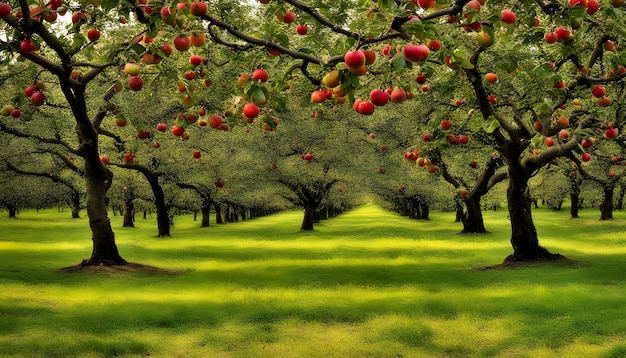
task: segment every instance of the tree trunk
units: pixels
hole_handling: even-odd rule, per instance
[[[422,204],[420,205],[421,213],[420,218],[423,220],[430,220],[429,215],[429,206],[426,204]]]
[[[156,211],[158,232],[158,237],[170,236],[170,224],[168,208],[165,202],[165,198],[164,193],[162,187],[158,183],[158,176],[154,175],[145,175],[151,187],[155,200]]]
[[[570,193],[570,202],[571,200],[570,212],[571,218],[579,218],[579,199],[580,189],[577,187],[572,186]]]
[[[216,223],[218,224],[222,224],[224,223],[222,218],[221,209],[221,205],[214,203],[214,206],[216,214]]]
[[[462,217],[463,228],[462,233],[486,233],[482,212],[480,205],[480,201],[481,197],[478,195],[468,195],[465,201],[466,207],[466,211]]]
[[[304,215],[302,223],[300,230],[303,231],[310,231],[314,230],[314,224],[315,212],[318,206],[318,204],[314,202],[309,202],[311,203],[306,203],[304,206]]]
[[[616,205],[615,209],[620,210],[620,212],[623,208],[624,196],[626,193],[626,186],[622,185],[621,184],[619,191]]]
[[[9,218],[16,218],[17,210],[17,206],[11,205],[7,205],[7,207],[9,214]]]
[[[614,185],[605,185],[603,189],[603,201],[600,207],[601,215],[600,220],[609,220],[613,218],[613,203],[614,189]]]
[[[71,192],[70,197],[72,204],[72,218],[76,219],[81,217],[80,216],[80,209],[81,211],[80,202],[80,196],[79,194],[75,192]]]
[[[134,227],[133,213],[134,211],[134,203],[132,199],[125,201],[123,216],[123,227]]]
[[[202,214],[201,227],[209,227],[210,225],[210,203],[202,206],[201,211]]]
[[[530,202],[526,194],[528,180],[528,176],[523,173],[518,173],[509,166],[509,185],[507,191],[507,201],[512,232],[511,241],[514,253],[506,258],[504,262],[522,261],[526,261],[542,259],[552,259],[555,257],[549,251],[539,245],[536,229],[532,218]],[[524,169],[518,169],[520,172]]]

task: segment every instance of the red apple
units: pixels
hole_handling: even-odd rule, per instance
[[[308,27],[305,25],[298,25],[296,28],[296,32],[300,35],[306,35],[308,31]]]
[[[198,66],[203,63],[203,59],[201,56],[197,55],[191,55],[189,59],[189,63],[193,65],[194,66]]]
[[[551,137],[547,137],[546,139],[545,137],[544,144],[549,147],[550,147],[554,145],[554,139]]]
[[[501,15],[500,20],[505,23],[510,24],[515,24],[516,20],[516,16],[514,12],[510,10],[506,9],[505,9],[501,11]]]
[[[101,156],[101,158],[100,158],[102,163],[104,164],[108,164],[109,160],[110,159],[106,156]]]
[[[208,7],[206,3],[200,1],[196,1],[191,4],[190,9],[191,14],[199,17],[204,15],[207,13]]]
[[[101,35],[99,30],[95,29],[89,29],[87,33],[87,38],[92,42],[97,41],[100,37]]]
[[[570,38],[571,34],[571,32],[570,31],[563,28],[563,27],[559,27],[555,30],[555,34],[558,36],[558,40],[561,41],[566,41]]]
[[[379,106],[383,106],[387,104],[389,100],[389,94],[386,92],[379,89],[375,89],[371,91],[370,96],[370,100],[374,105]]]
[[[185,132],[184,128],[180,127],[176,125],[174,125],[171,131],[174,136],[179,137]]]
[[[266,71],[262,69],[257,69],[253,72],[252,77],[255,81],[266,82],[267,82],[268,78],[268,75]]]
[[[201,157],[201,152],[199,151],[193,151],[192,155],[194,159],[195,158],[196,159],[200,159]]]
[[[220,188],[224,187],[225,183],[223,180],[219,179],[216,181],[215,181],[214,185],[218,188]]]
[[[427,42],[427,46],[431,51],[435,52],[441,49],[441,43],[437,40],[430,40]]]
[[[11,14],[12,9],[10,5],[5,3],[0,3],[0,18],[5,19]]]
[[[423,45],[407,44],[404,48],[403,52],[404,58],[412,62],[418,62],[426,60],[429,54],[429,49],[427,46]]]
[[[592,93],[594,97],[599,98],[604,97],[606,93],[605,89],[603,85],[598,84],[592,89]]]
[[[458,142],[463,145],[468,144],[469,140],[469,137],[467,136],[468,135],[462,134],[458,136]]]
[[[133,153],[126,153],[123,155],[123,159],[125,163],[130,164],[134,163],[135,159],[135,157]]]
[[[374,111],[375,109],[374,104],[368,101],[362,101],[359,105],[358,110],[359,108],[358,113],[359,113],[363,115],[371,115]]]
[[[307,153],[303,155],[303,159],[309,161],[310,161],[314,158],[312,154],[311,153]]]
[[[345,54],[344,59],[346,66],[357,69],[362,67],[365,65],[366,59],[365,53],[361,50],[357,50],[355,51],[349,51]]]
[[[611,102],[610,98],[606,96],[603,97],[598,99],[598,105],[601,107],[606,107],[610,106]]]
[[[421,74],[416,76],[416,82],[420,84],[424,84],[426,82],[427,78],[425,75]]]
[[[592,15],[599,9],[599,2],[596,0],[589,0],[587,6],[587,11],[586,9],[587,14]]]
[[[294,13],[290,11],[286,11],[282,20],[285,23],[291,23],[295,21],[295,15]]]
[[[166,124],[162,123],[157,124],[157,127],[156,127],[158,131],[163,132],[167,130],[167,128]]]
[[[141,77],[135,76],[131,76],[128,83],[130,89],[134,91],[138,91],[142,89],[144,83]]]
[[[431,140],[431,135],[429,133],[425,133],[421,136],[421,140],[425,142],[427,142]]]
[[[390,95],[390,100],[395,103],[401,103],[405,101],[406,99],[406,93],[403,89],[399,88],[394,88],[396,89],[393,89]]]
[[[20,44],[20,48],[21,52],[26,53],[30,53],[36,50],[32,42],[28,39],[23,39]]]
[[[559,41],[559,37],[556,33],[550,32],[546,32],[544,35],[544,40],[549,44],[555,43]]]
[[[46,98],[44,93],[42,92],[34,92],[31,97],[31,101],[34,106],[40,106],[44,104]]]
[[[189,37],[181,34],[178,34],[173,40],[174,47],[179,51],[182,52],[188,51],[191,45]]]
[[[260,111],[258,106],[252,103],[251,103],[244,105],[243,112],[244,116],[248,118],[254,118],[258,116]]]
[[[139,139],[145,139],[149,137],[150,133],[148,130],[144,130],[142,131],[138,131],[136,135]]]
[[[160,46],[160,49],[164,52],[166,56],[170,56],[172,53],[172,47],[168,44],[164,44]]]
[[[569,136],[569,131],[567,129],[563,129],[559,131],[559,138],[563,139],[567,139]]]
[[[447,130],[449,130],[450,129],[452,124],[450,120],[448,119],[443,119],[440,124],[442,129]]]
[[[592,156],[588,153],[583,153],[581,157],[582,161],[586,162],[590,161],[591,157]]]

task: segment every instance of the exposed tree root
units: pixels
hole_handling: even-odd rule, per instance
[[[482,271],[493,270],[507,269],[512,268],[525,267],[532,266],[539,263],[554,263],[571,264],[575,265],[580,264],[580,262],[566,257],[560,254],[550,254],[550,256],[536,258],[532,259],[516,260],[511,260],[510,256],[505,259],[503,263],[495,265],[485,266],[474,268],[474,270]]]
[[[58,271],[69,273],[84,272],[107,273],[141,272],[144,273],[158,274],[175,275],[182,273],[179,271],[169,270],[163,269],[153,266],[129,262],[124,264],[106,263],[95,265],[86,264],[86,259],[84,261],[76,265],[62,268]]]

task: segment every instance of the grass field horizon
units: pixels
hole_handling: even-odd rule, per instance
[[[92,249],[87,219],[71,219],[69,213],[22,211],[15,220],[0,214],[0,356],[17,357],[319,357],[626,357],[626,309],[624,269],[626,213],[616,211],[614,221],[600,222],[598,210],[584,209],[579,219],[570,219],[567,211],[554,212],[541,208],[533,212],[542,246],[577,261],[573,263],[542,263],[510,269],[476,270],[484,266],[498,264],[510,253],[510,229],[506,211],[485,211],[487,234],[459,235],[462,226],[454,221],[454,213],[431,212],[431,221],[415,221],[384,210],[372,203],[318,224],[314,232],[299,232],[302,211],[283,212],[249,221],[201,228],[191,215],[176,217],[171,237],[157,239],[155,219],[137,220],[135,228],[121,228],[121,217],[112,217],[118,248],[126,260],[179,272],[175,274],[104,272],[62,273],[60,269],[87,259]]]

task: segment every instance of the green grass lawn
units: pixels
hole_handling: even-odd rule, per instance
[[[71,220],[69,212],[22,212],[17,219],[0,218],[0,357],[37,357],[351,357],[626,357],[626,236],[626,213],[616,213],[614,221],[598,222],[598,210],[584,210],[580,219],[571,220],[567,211],[551,212],[539,208],[534,214],[542,245],[575,260],[577,264],[560,263],[484,271],[475,268],[500,263],[511,251],[509,242],[510,230],[506,212],[484,212],[489,234],[461,236],[453,213],[432,213],[432,221],[412,221],[369,204],[317,225],[315,232],[298,232],[302,211],[286,212],[251,221],[201,229],[191,216],[177,217],[171,238],[157,238],[155,220],[137,220],[137,228],[121,228],[121,217],[112,218],[121,255],[128,260],[181,272],[175,275],[164,274],[91,272],[63,273],[58,270],[90,256],[91,244],[87,219]]]

